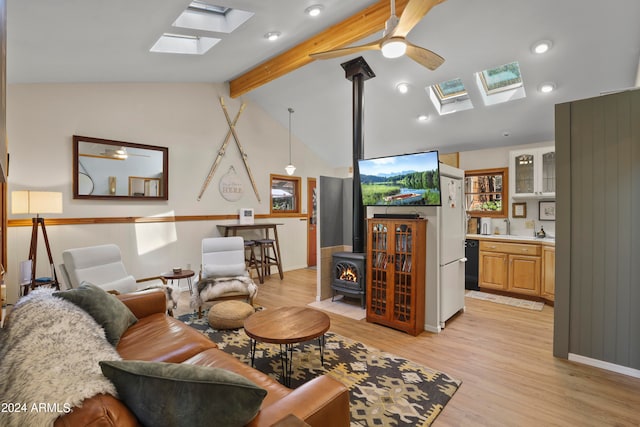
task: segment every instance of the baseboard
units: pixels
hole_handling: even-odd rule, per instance
[[[568,360],[587,365],[622,374],[637,378],[640,378],[640,370],[615,364],[608,362],[590,358],[583,356],[571,353],[569,353]]]
[[[438,326],[434,327],[430,325],[425,324],[424,329],[426,331],[434,333],[439,333],[441,332],[441,328]]]

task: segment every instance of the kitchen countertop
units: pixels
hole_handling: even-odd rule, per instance
[[[535,243],[548,246],[555,246],[555,238],[551,237],[539,238],[531,236],[509,235],[500,235],[492,234],[488,235],[476,234],[467,234],[466,237],[468,239],[472,239],[494,241],[504,241],[520,243]]]

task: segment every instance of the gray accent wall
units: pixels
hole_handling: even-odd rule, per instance
[[[556,256],[556,288],[554,342],[554,356],[565,358],[573,354],[640,370],[640,89],[562,104],[556,106],[557,207]]]
[[[353,178],[339,178],[320,176],[319,183],[320,209],[320,248],[346,245],[350,246],[352,243],[352,222],[353,208],[351,203]]]

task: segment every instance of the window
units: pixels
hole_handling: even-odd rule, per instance
[[[508,168],[497,168],[495,169],[473,170],[465,171],[465,197],[467,213],[472,216],[497,217],[508,217]]]
[[[484,70],[475,74],[476,78],[476,82],[485,105],[492,105],[524,98],[526,95],[524,90],[522,77],[518,61]]]
[[[514,62],[493,68],[485,70],[480,73],[480,77],[485,91],[488,94],[509,90],[522,86],[522,80],[518,62]]]
[[[457,78],[427,87],[426,89],[434,106],[440,115],[442,115],[473,108],[472,104],[467,91],[461,79]]]
[[[271,214],[299,214],[301,211],[300,204],[300,198],[301,179],[298,177],[285,176],[271,174],[271,191],[270,195],[271,205]]]

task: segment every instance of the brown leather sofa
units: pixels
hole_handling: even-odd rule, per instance
[[[194,364],[222,368],[238,373],[268,391],[257,416],[248,425],[253,427],[274,425],[291,413],[311,426],[349,426],[350,420],[348,390],[343,384],[327,376],[321,376],[292,391],[265,374],[241,362],[234,357],[218,349],[215,343],[196,330],[165,314],[166,305],[164,293],[159,290],[141,293],[118,295],[120,299],[127,305],[139,320],[124,333],[117,347],[117,351],[123,359]],[[116,426],[120,427],[139,426],[137,419],[122,402],[113,396],[101,394],[85,400],[81,406],[58,418],[55,423],[55,427],[68,426]]]

